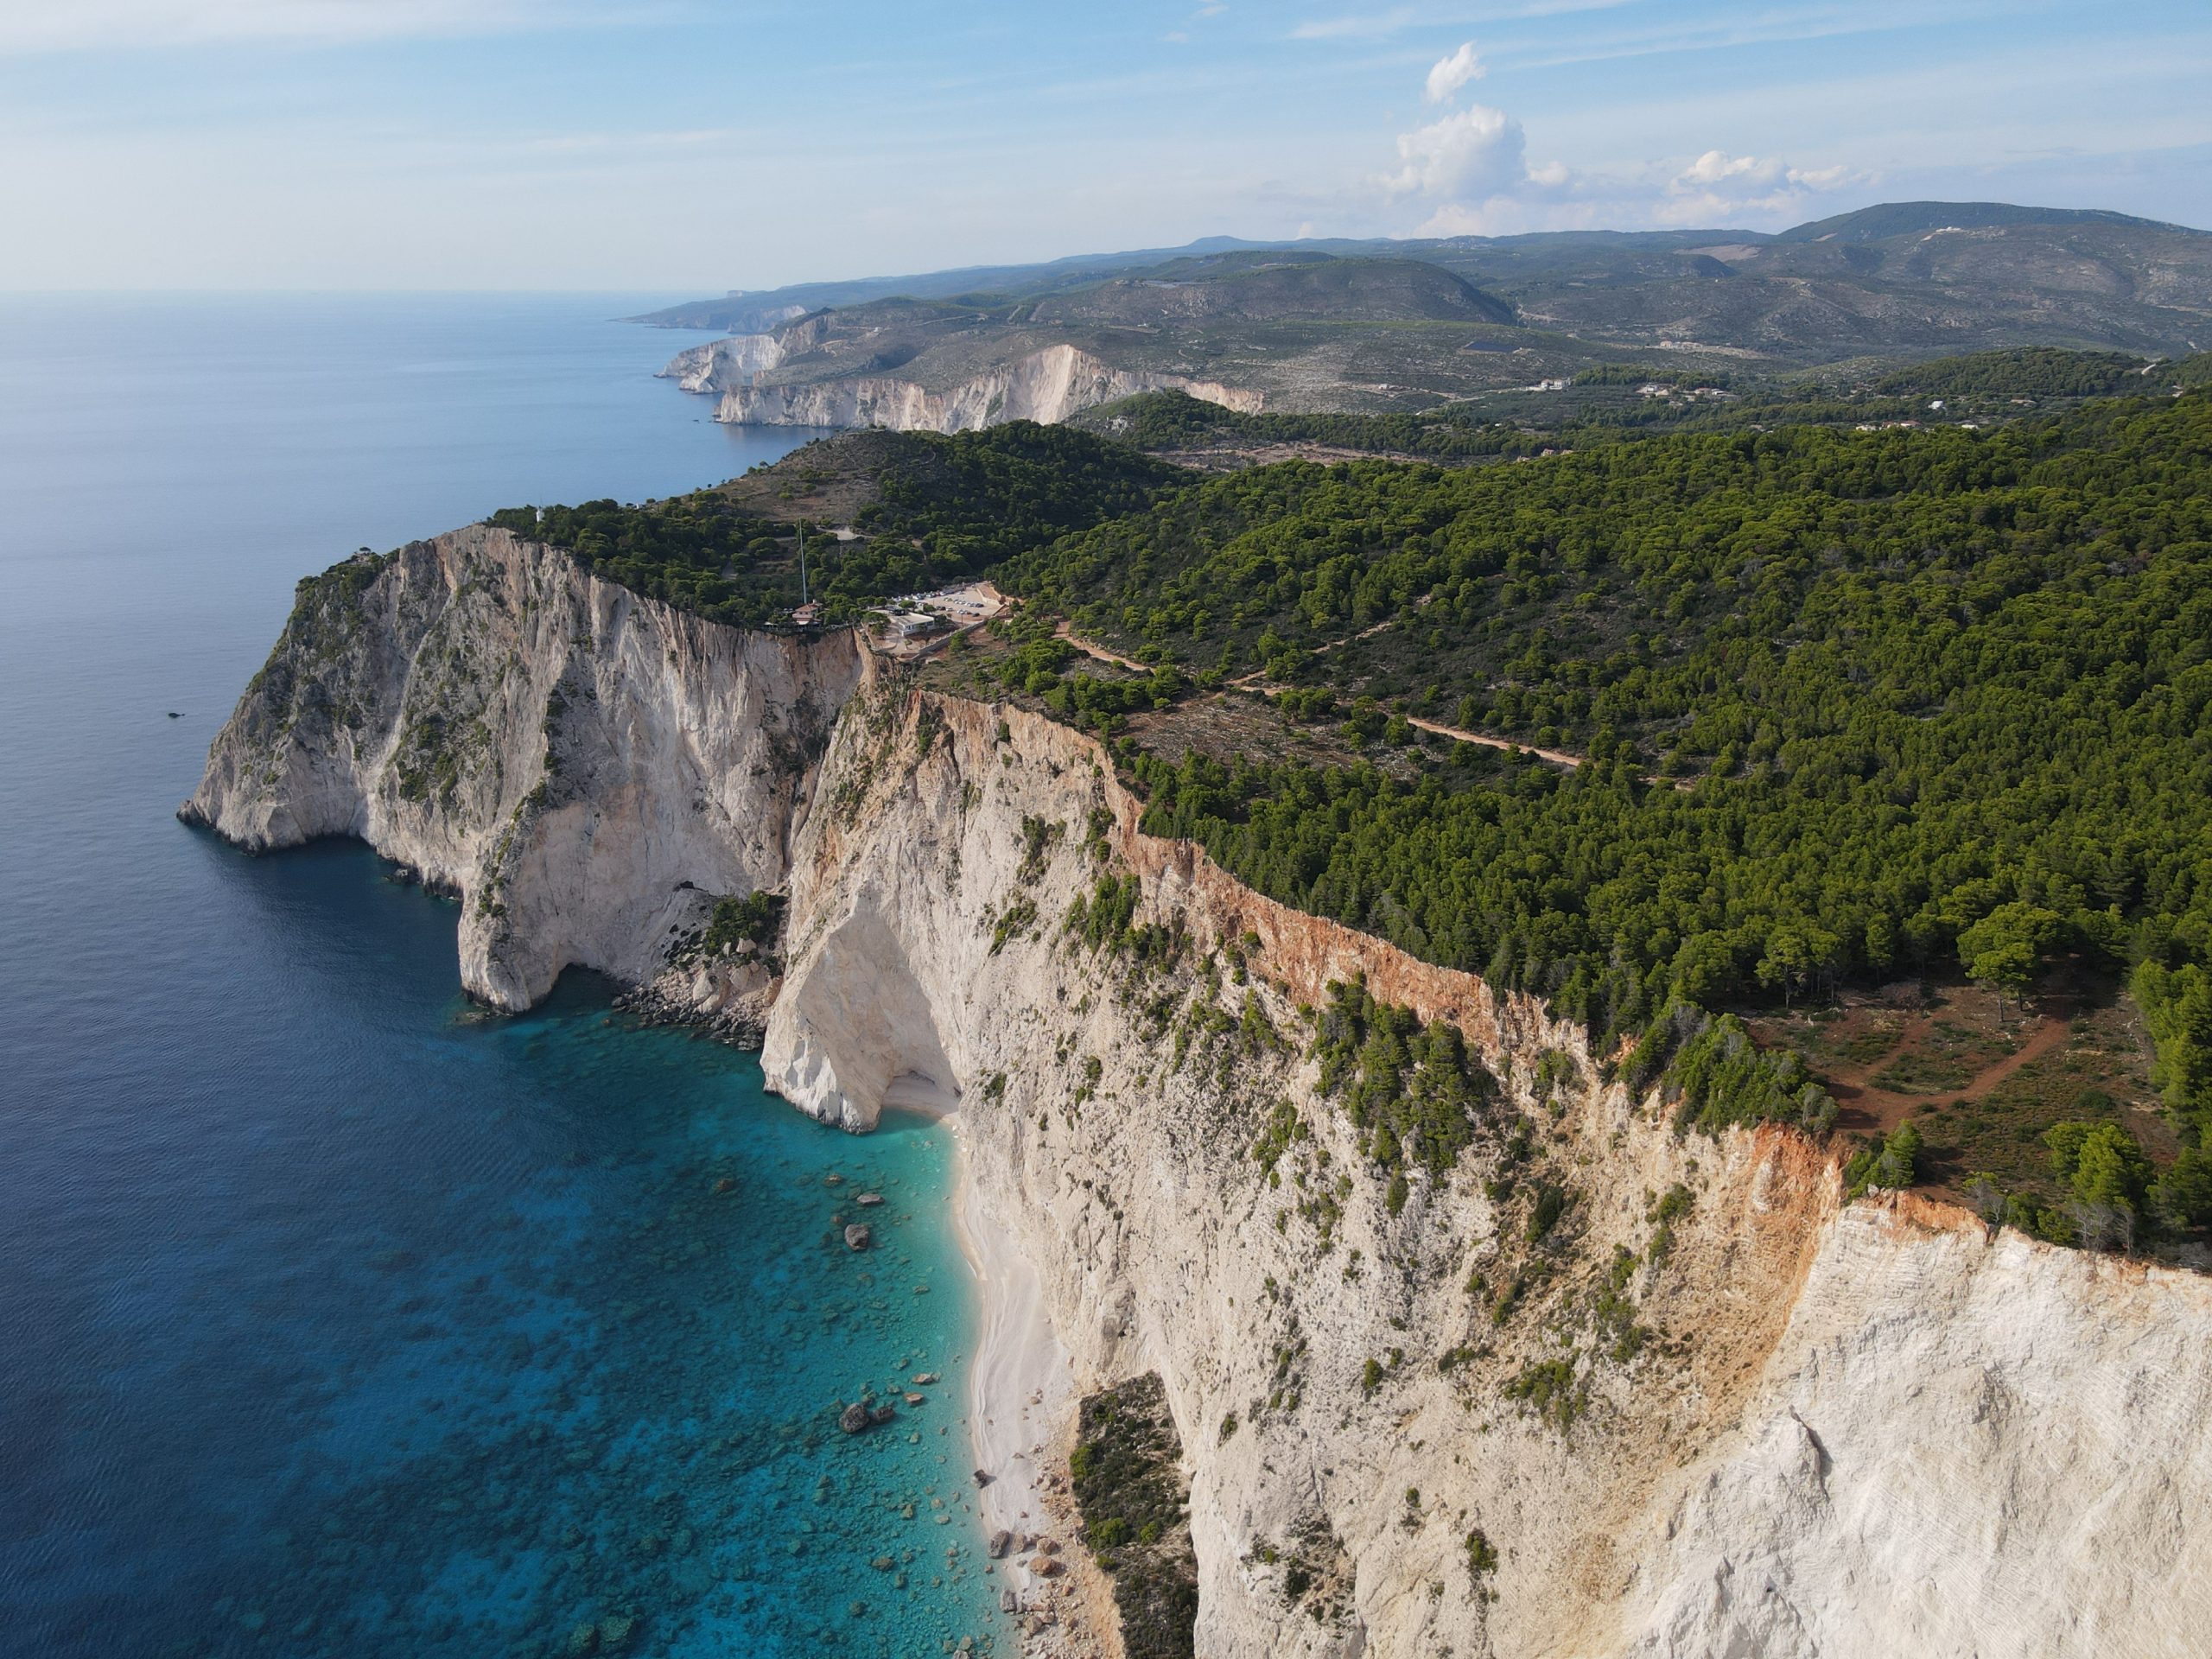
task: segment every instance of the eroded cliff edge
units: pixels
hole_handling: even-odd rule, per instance
[[[500,1008],[523,1009],[545,995],[564,967],[588,966],[634,983],[662,969],[672,941],[696,933],[716,898],[779,885],[819,758],[840,709],[865,672],[861,647],[844,632],[803,640],[704,622],[588,574],[563,553],[480,524],[345,565],[303,582],[282,638],[213,744],[202,782],[180,814],[255,852],[347,834],[460,895],[461,979],[469,993]],[[734,993],[726,978],[701,996]]]
[[[2206,1426],[2212,1286],[2200,1277],[2054,1249],[1908,1197],[1843,1205],[1833,1162],[1784,1131],[1685,1138],[1595,1066],[1583,1034],[1517,999],[1249,892],[1191,847],[1153,840],[1090,741],[1021,711],[888,692],[859,699],[841,725],[793,864],[788,971],[763,1052],[772,1085],[819,1117],[863,1128],[901,1072],[957,1090],[977,1195],[1039,1266],[1055,1326],[1086,1387],[1154,1370],[1165,1379],[1191,1468],[1201,1654],[1817,1655],[2189,1652],[2204,1613],[2212,1445]],[[1483,1129],[1446,1175],[1414,1172],[1398,1208],[1343,1102],[1320,1091],[1307,1015],[1356,976],[1376,1000],[1458,1027],[1497,1081]],[[1125,928],[1066,923],[1130,901]]]
[[[2191,1654],[2209,1612],[2212,1294],[2198,1277],[2048,1248],[1907,1198],[1842,1205],[1831,1161],[1780,1131],[1688,1139],[1603,1075],[1581,1034],[1522,1001],[1252,894],[1189,847],[1153,840],[1091,741],[1035,715],[887,683],[850,636],[791,640],[705,625],[587,576],[559,554],[478,527],[317,578],[215,748],[187,814],[257,849],[352,833],[461,892],[463,976],[489,1001],[522,1007],[572,963],[645,982],[708,1015],[766,982],[671,964],[714,896],[787,882],[790,904],[763,1059],[772,1085],[824,1120],[866,1128],[894,1084],[957,1099],[975,1198],[1039,1267],[1053,1325],[1084,1389],[1158,1371],[1189,1463],[1202,1654]],[[1377,1001],[1461,1031],[1484,1093],[1478,1134],[1448,1168],[1388,1185],[1341,1092],[1321,1088],[1312,1014],[1354,978]]]
[[[717,397],[715,419],[722,423],[850,427],[955,433],[1022,419],[1057,424],[1089,408],[1145,391],[1173,389],[1242,411],[1257,412],[1264,400],[1262,392],[1184,375],[1121,368],[1067,343],[1046,344],[1002,362],[938,373],[926,381],[910,373],[828,372],[804,357],[821,331],[822,319],[815,317],[774,334],[737,336],[686,349],[660,372],[688,391]]]

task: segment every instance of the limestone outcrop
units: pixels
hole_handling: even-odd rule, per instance
[[[938,385],[893,373],[842,373],[829,377],[774,372],[808,344],[803,322],[791,326],[800,339],[778,335],[742,336],[690,348],[662,371],[688,391],[718,396],[715,419],[725,423],[880,428],[944,433],[970,430],[1018,419],[1056,424],[1091,406],[1147,391],[1176,388],[1200,399],[1251,412],[1261,408],[1262,394],[1185,376],[1120,369],[1070,344],[1055,344]]]
[[[770,333],[726,337],[680,352],[656,377],[675,379],[684,392],[717,394],[752,385],[758,377],[776,367],[784,359],[784,348],[779,337]]]
[[[847,632],[809,639],[753,632],[700,620],[590,575],[563,553],[480,524],[346,565],[303,583],[283,636],[213,745],[201,784],[180,813],[257,852],[334,835],[353,836],[459,896],[461,978],[469,993],[502,1009],[530,1007],[573,964],[639,982],[662,972],[677,946],[696,935],[716,899],[779,885],[831,723],[865,670],[861,649]],[[691,963],[700,1002],[761,989],[746,965]]]
[[[2212,1281],[2055,1249],[1906,1197],[1843,1205],[1834,1163],[1793,1134],[1678,1137],[1662,1107],[1605,1080],[1582,1035],[1540,1007],[1249,892],[1193,849],[1140,834],[1137,809],[1087,739],[1019,711],[886,693],[861,698],[841,724],[792,868],[789,963],[763,1050],[770,1085],[823,1120],[863,1129],[905,1081],[957,1098],[976,1197],[1039,1265],[1055,1327],[1085,1388],[1159,1371],[1192,1464],[1192,1526],[1202,1573],[1198,1650],[1207,1655],[1813,1655],[2185,1654],[2207,1611],[2212,1410]],[[1460,1029],[1498,1084],[1483,1134],[1446,1175],[1417,1171],[1395,1202],[1359,1127],[1319,1085],[1308,1014],[1357,975],[1374,996]],[[1125,936],[1085,926],[1104,879],[1140,890]]]
[[[1153,838],[1095,742],[1022,710],[915,690],[845,634],[801,641],[707,625],[599,582],[550,550],[480,526],[316,578],[223,734],[185,815],[256,849],[353,834],[461,893],[463,978],[499,1007],[526,1006],[569,963],[601,968],[708,1018],[765,1007],[768,1083],[814,1116],[859,1132],[904,1100],[958,1107],[973,1204],[1018,1240],[1084,1390],[1158,1372],[1188,1460],[1203,1655],[1777,1656],[2193,1655],[2212,1616],[2212,1280],[2048,1247],[1906,1195],[1844,1203],[1833,1158],[1789,1132],[1678,1136],[1662,1099],[1635,1096],[1546,1008],[1252,893],[1189,845]],[[1314,1057],[1337,985],[1357,981],[1375,1001],[1460,1033],[1477,1127],[1450,1160],[1392,1161]],[[774,957],[702,962],[696,944],[715,897],[781,886],[789,900]]]

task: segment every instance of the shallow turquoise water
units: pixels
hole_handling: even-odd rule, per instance
[[[343,843],[252,861],[173,821],[215,728],[273,639],[296,575],[512,500],[660,493],[738,472],[804,435],[730,435],[650,371],[685,340],[605,322],[645,299],[0,303],[0,1656],[550,1656],[577,1646],[664,1655],[930,1655],[963,1634],[990,1640],[995,1599],[968,1500],[962,1365],[969,1284],[950,1231],[948,1134],[916,1120],[855,1140],[764,1097],[753,1058],[674,1032],[631,1030],[582,977],[526,1019],[486,1019],[458,995],[454,912]],[[929,1402],[855,1440],[835,1429],[836,1402],[931,1370]],[[879,1250],[847,1252],[835,1219],[865,1186],[882,1191]]]

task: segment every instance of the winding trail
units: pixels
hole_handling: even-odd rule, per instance
[[[1533,746],[1509,738],[1472,731],[1408,715],[1408,722],[1419,729],[1459,741],[1504,751],[1517,750],[1568,770],[1583,766],[1586,757],[1559,750]],[[1074,633],[1065,620],[1056,627],[1053,634],[1088,657],[1141,673],[1151,673],[1154,666],[1117,652]],[[1281,695],[1282,688],[1266,685],[1264,669],[1226,682],[1229,687],[1255,690],[1271,699]],[[1318,645],[1313,654],[1319,655],[1353,639],[1366,638],[1397,625],[1395,620],[1376,624],[1354,635]]]
[[[1079,652],[1098,660],[1127,668],[1137,672],[1149,674],[1154,671],[1152,665],[1112,651],[1073,633],[1069,624],[1063,620],[1054,630],[1054,638],[1065,641]]]
[[[1862,1063],[1824,1068],[1822,1079],[1851,1121],[1846,1127],[1888,1132],[1906,1118],[1928,1109],[1940,1096],[1979,1099],[2020,1069],[2062,1047],[2069,1031],[2069,1014],[2056,1011],[2038,1013],[2028,1034],[2013,1051],[1995,1058],[1956,1089],[1943,1089],[1916,1093],[1883,1088],[1872,1080],[1903,1051],[1927,1038],[1937,1018],[1933,1012],[1916,1014],[1899,1027],[1897,1040],[1879,1055]]]

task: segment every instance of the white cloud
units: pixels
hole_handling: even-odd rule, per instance
[[[1444,103],[1470,82],[1482,79],[1488,71],[1477,54],[1473,41],[1463,42],[1454,53],[1437,61],[1429,70],[1425,86],[1424,99],[1430,104]]]
[[[333,43],[382,38],[466,35],[548,27],[588,19],[584,6],[530,4],[527,0],[11,0],[0,7],[0,53],[19,54],[94,48],[126,48],[251,41]]]
[[[1762,161],[1751,156],[1731,157],[1719,149],[1707,150],[1678,176],[1676,182],[1683,187],[1719,186],[1737,183],[1771,185],[1780,181],[1783,169],[1779,162],[1772,160]]]
[[[1748,213],[1772,217],[1794,213],[1819,191],[1868,181],[1870,175],[1840,164],[1810,170],[1791,167],[1777,157],[1732,156],[1719,149],[1708,149],[1665,182],[1660,200],[1650,205],[1653,217],[1664,222],[1693,225]]]
[[[1502,110],[1477,103],[1396,139],[1401,167],[1389,181],[1393,192],[1464,201],[1478,200],[1508,191],[1525,181],[1524,137],[1519,122]]]

